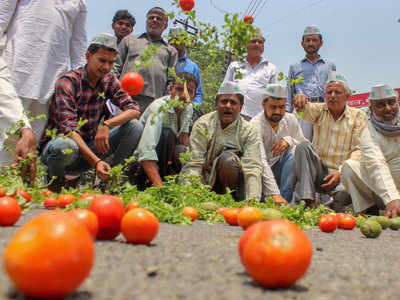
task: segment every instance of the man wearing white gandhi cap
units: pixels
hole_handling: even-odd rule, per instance
[[[297,181],[293,197],[297,200],[304,200],[313,205],[315,204],[315,193],[332,196],[333,201],[329,203],[322,200],[323,204],[328,204],[339,213],[351,199],[341,183],[341,166],[345,160],[351,158],[355,159],[361,155],[359,147],[361,132],[367,122],[367,116],[362,110],[348,106],[347,102],[350,97],[350,90],[346,79],[342,74],[335,72],[330,72],[325,89],[325,103],[311,103],[305,98],[295,98],[295,108],[304,112],[304,120],[312,124],[314,132],[312,144],[308,142],[303,142],[296,146],[295,159]]]
[[[306,140],[303,135],[300,125],[296,118],[293,114],[285,112],[286,94],[286,88],[280,84],[268,84],[261,93],[262,97],[262,104],[264,111],[255,116],[250,122],[258,129],[262,139],[261,149],[262,161],[264,166],[263,179],[263,195],[267,197],[272,195],[274,202],[291,202],[292,198],[293,190],[296,179],[294,160],[294,154],[296,145]]]
[[[293,111],[293,105],[296,98],[307,98],[309,102],[315,102],[324,103],[324,88],[330,71],[336,71],[336,65],[317,54],[323,43],[323,38],[320,30],[316,25],[312,25],[306,27],[303,33],[301,44],[306,54],[304,58],[289,66],[288,78],[291,80],[299,80],[302,76],[303,81],[287,85],[287,92],[286,111],[291,112]],[[312,125],[302,119],[299,120],[304,136],[311,141],[313,136]]]
[[[234,191],[232,196],[239,201],[244,199],[259,201],[261,197],[261,181],[262,167],[260,149],[260,138],[256,129],[240,115],[243,104],[244,97],[239,85],[235,82],[227,81],[222,84],[216,96],[216,110],[201,117],[194,123],[190,138],[190,149],[192,153],[191,160],[186,163],[182,170],[182,175],[198,175],[205,184],[212,186],[217,193],[225,193],[227,188]]]
[[[351,195],[354,209],[356,213],[364,212],[369,209],[369,213],[376,212],[380,208],[385,207],[385,215],[389,217],[396,217],[400,215],[400,130],[400,125],[398,96],[394,89],[387,84],[372,86],[369,98],[368,97],[371,113],[370,120],[365,128],[362,132],[360,145],[361,151],[361,161],[349,160],[343,164],[342,173],[342,180],[344,185]]]

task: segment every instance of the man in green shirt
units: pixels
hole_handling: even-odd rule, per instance
[[[184,179],[188,175],[196,175],[201,177],[204,183],[209,185],[218,193],[225,193],[227,188],[234,191],[233,197],[237,200],[243,200],[240,191],[243,185],[245,199],[259,201],[261,197],[261,176],[263,168],[261,160],[260,146],[261,140],[256,128],[240,116],[244,97],[237,83],[227,81],[221,85],[216,98],[216,111],[204,115],[195,122],[190,137],[191,160],[184,165],[182,172]]]
[[[179,154],[186,151],[189,144],[189,129],[193,113],[192,101],[196,95],[197,81],[193,74],[185,72],[178,72],[175,81],[169,88],[169,95],[159,98],[152,102],[142,115],[140,120],[144,127],[143,133],[135,153],[135,155],[143,171],[144,179],[148,179],[152,185],[161,186],[163,177],[167,175],[176,174],[180,172],[181,166],[179,159]],[[136,182],[141,178],[136,178]]]

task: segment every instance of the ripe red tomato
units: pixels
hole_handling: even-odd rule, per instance
[[[245,15],[243,20],[245,23],[249,23],[252,24],[254,20],[253,16],[251,15]]]
[[[77,208],[79,209],[75,209],[68,212],[70,214],[75,218],[84,226],[88,229],[89,233],[94,237],[97,235],[98,231],[98,219],[96,215],[92,211],[85,209],[81,209]]]
[[[187,11],[191,11],[193,8],[195,4],[194,0],[180,0],[179,2],[179,6],[180,6],[182,10]]]
[[[45,197],[49,197],[53,195],[53,192],[47,189],[48,190],[44,190],[43,192],[43,196]]]
[[[144,80],[142,76],[139,74],[135,72],[127,72],[123,77],[121,81],[121,88],[130,95],[138,95],[142,90],[144,84]]]
[[[64,208],[68,205],[76,201],[76,197],[74,195],[68,194],[59,194],[58,199],[60,208]]]
[[[224,213],[224,211],[228,208],[226,207],[221,207],[217,209],[217,214],[219,215]]]
[[[124,207],[121,201],[117,197],[110,195],[98,195],[93,201],[92,199],[89,209],[96,214],[99,224],[99,229],[96,238],[106,240],[111,240],[118,236],[120,232],[121,221],[125,213]]]
[[[183,215],[190,217],[192,221],[196,220],[198,216],[198,213],[196,209],[192,207],[184,207],[182,211]]]
[[[159,222],[157,218],[154,214],[147,210],[142,208],[137,208],[131,210],[126,213],[122,219],[121,224],[121,231],[124,236],[129,243],[136,244],[148,244],[154,239],[158,232],[159,226]]]
[[[239,255],[242,249],[241,260],[248,274],[259,283],[264,286],[271,288],[282,288],[290,286],[304,275],[310,265],[312,256],[312,245],[308,237],[298,226],[287,220],[281,219],[258,222],[247,229],[244,234],[244,240],[241,249],[239,241]]]
[[[242,208],[239,214],[238,215],[238,224],[244,229],[248,228],[249,226],[262,220],[262,215],[261,210],[255,207],[245,207],[247,208]]]
[[[6,196],[6,190],[4,188],[0,188],[0,197],[2,197]]]
[[[82,194],[79,198],[79,200],[92,200],[96,198],[96,195],[88,192],[86,192]]]
[[[126,213],[127,212],[133,209],[139,208],[139,203],[137,201],[133,201],[129,203],[128,203],[125,208]]]
[[[10,196],[13,197],[20,196],[24,198],[27,201],[25,202],[29,202],[31,201],[31,197],[30,195],[27,191],[20,189],[16,189],[12,195]]]
[[[336,216],[331,214],[329,214],[321,216],[318,222],[319,227],[321,231],[326,232],[332,232],[336,230],[338,226],[338,220]]]
[[[48,211],[36,217],[21,227],[6,248],[3,258],[5,270],[16,286],[22,293],[33,298],[42,299],[63,298],[76,289],[90,273],[94,259],[94,242],[88,231],[84,228],[73,218],[63,211]]]
[[[238,216],[240,212],[240,209],[238,208],[227,208],[224,212],[224,218],[226,222],[230,225],[234,226],[238,226]]]
[[[347,215],[343,216],[338,220],[338,227],[342,229],[348,230],[352,230],[357,224],[357,220],[353,216]]]
[[[53,197],[49,196],[51,197],[47,197],[44,201],[43,204],[46,209],[54,209],[59,206],[59,200],[57,198]]]
[[[21,208],[16,199],[12,197],[6,196],[0,198],[0,226],[10,226],[16,223],[17,222],[21,215]]]

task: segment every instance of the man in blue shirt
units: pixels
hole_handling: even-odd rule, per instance
[[[306,57],[289,66],[289,72],[288,76],[289,80],[294,80],[303,77],[303,81],[299,83],[293,84],[288,83],[287,88],[287,94],[286,109],[288,112],[292,112],[294,99],[302,99],[307,98],[309,102],[324,102],[324,88],[330,71],[336,71],[336,66],[332,63],[322,58],[318,53],[319,50],[323,43],[321,32],[317,26],[313,25],[311,26],[307,26],[304,31],[301,44],[306,53]],[[311,123],[306,122],[301,119],[300,124],[302,128],[304,136],[311,141],[313,135]]]
[[[184,39],[185,33],[184,29],[177,27],[171,27],[169,34],[169,44],[175,48],[178,53],[178,61],[176,67],[176,72],[186,72],[190,73],[194,75],[198,83],[195,97],[192,103],[195,105],[199,106],[202,104],[202,100],[203,94],[201,81],[199,68],[197,64],[188,58],[186,54],[185,47]]]

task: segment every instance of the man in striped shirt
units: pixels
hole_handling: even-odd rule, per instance
[[[309,141],[298,144],[295,154],[295,159],[297,182],[293,196],[296,201],[303,200],[313,207],[316,203],[315,198],[316,193],[332,195],[333,201],[329,203],[332,208],[338,211],[342,210],[346,204],[350,202],[350,197],[341,183],[340,176],[342,163],[347,159],[360,159],[360,134],[367,121],[367,116],[363,111],[351,107],[346,104],[350,96],[350,90],[344,76],[333,71],[329,74],[325,90],[325,103],[309,103],[306,98],[295,98],[295,107],[300,111],[304,111],[304,119],[313,124],[314,135],[312,145]]]

